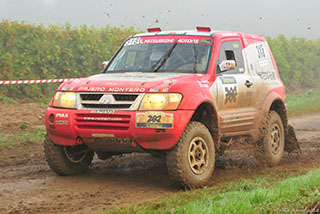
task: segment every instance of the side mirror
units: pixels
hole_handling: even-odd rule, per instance
[[[108,65],[109,61],[103,61],[102,64],[103,68],[104,68]]]
[[[226,60],[222,61],[219,65],[219,67],[221,72],[226,71],[232,70],[236,68],[236,64],[235,60]]]

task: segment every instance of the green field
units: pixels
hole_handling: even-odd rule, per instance
[[[46,133],[45,127],[37,130],[30,130],[23,132],[14,133],[10,133],[6,132],[7,133],[1,133],[0,131],[0,148],[9,146],[13,145],[17,143],[30,142],[42,143],[45,137]],[[22,126],[24,125],[22,124],[21,124]]]
[[[120,213],[125,214],[138,213],[179,213],[183,214],[188,213],[202,213],[204,214],[211,213],[292,213],[297,212],[306,214],[308,206],[320,201],[320,168],[296,177],[292,177],[285,174],[279,175],[271,175],[263,177],[256,177],[252,179],[242,179],[234,183],[225,185],[219,188],[211,187],[179,193],[169,196],[165,196],[158,200],[119,209],[109,209],[106,213]]]
[[[320,110],[320,91],[316,90],[308,90],[308,91],[298,94],[287,95],[288,112],[289,116],[296,116],[310,113],[315,112],[319,112]]]

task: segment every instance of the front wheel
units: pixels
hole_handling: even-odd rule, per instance
[[[169,173],[174,179],[182,185],[186,187],[193,188],[197,188],[202,186],[206,184],[211,177],[214,170],[215,162],[215,152],[214,143],[211,135],[208,129],[201,122],[191,121],[187,126],[184,131],[174,148],[167,152],[166,161]]]
[[[285,138],[284,137],[284,130],[282,121],[278,113],[274,111],[270,111],[267,116],[264,122],[263,133],[263,138],[257,143],[257,147],[255,150],[255,156],[258,163],[265,165],[273,166],[277,165],[280,161],[283,155],[284,151]]]
[[[49,166],[56,174],[61,175],[69,175],[78,174],[86,171],[92,161],[94,153],[88,150],[88,148],[83,144],[75,146],[63,146],[55,144],[47,135],[44,142],[44,147],[45,157],[47,162]]]

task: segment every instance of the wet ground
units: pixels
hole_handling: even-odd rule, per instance
[[[22,142],[15,146],[0,148],[0,213],[91,213],[100,212],[109,207],[119,207],[156,199],[165,195],[169,195],[181,190],[170,179],[163,159],[153,157],[148,154],[131,154],[115,157],[105,161],[95,159],[87,174],[65,177],[58,176],[51,171],[44,160],[42,145],[32,142]],[[300,156],[286,154],[279,166],[271,168],[261,168],[256,165],[252,153],[252,149],[244,145],[235,145],[230,148],[223,157],[218,157],[215,171],[210,185],[214,186],[222,182],[232,181],[242,178],[273,173],[291,173],[304,172],[316,168],[320,168],[320,113],[290,119],[290,123],[297,129],[297,136],[301,143],[302,152]]]

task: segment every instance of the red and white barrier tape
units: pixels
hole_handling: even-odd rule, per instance
[[[54,79],[38,80],[12,80],[0,81],[0,85],[4,85],[17,84],[32,84],[49,83],[54,83],[63,82],[75,79],[73,78],[69,78],[71,79]]]

